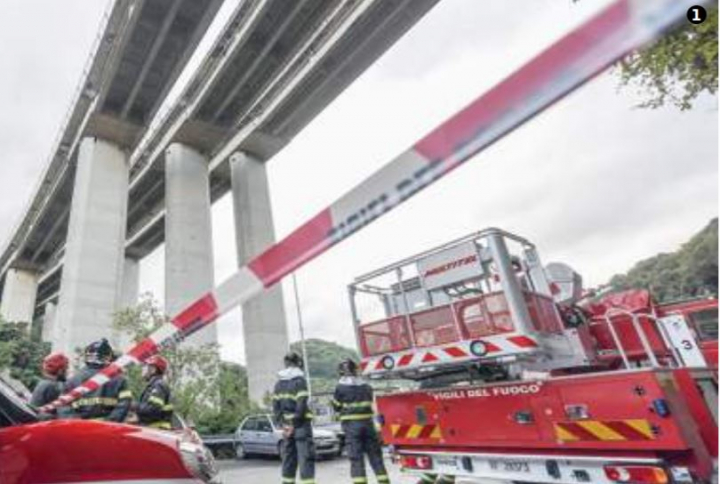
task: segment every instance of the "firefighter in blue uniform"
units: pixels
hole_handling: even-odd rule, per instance
[[[135,410],[140,425],[166,430],[171,430],[174,408],[171,402],[171,392],[167,383],[164,378],[168,368],[168,362],[163,356],[155,355],[148,358],[143,369],[143,378],[148,382],[140,397]]]
[[[374,424],[373,395],[372,387],[357,375],[358,366],[353,360],[348,358],[340,363],[338,369],[340,378],[334,393],[333,405],[336,412],[339,416],[346,439],[350,464],[350,471],[353,484],[367,484],[367,479],[364,459],[366,455],[379,483],[386,484],[390,482],[383,460],[382,447]]]
[[[58,415],[77,417],[84,419],[102,420],[116,422],[124,422],[132,405],[132,393],[129,389],[126,379],[120,375],[110,380],[95,390],[87,393],[72,403],[72,412],[68,416],[61,407]],[[68,380],[65,391],[68,392],[85,382],[111,363],[114,357],[113,349],[105,338],[92,343],[85,348],[84,355],[85,366]]]
[[[300,484],[315,484],[315,453],[312,426],[312,414],[308,404],[309,395],[307,382],[304,375],[302,358],[298,353],[292,352],[284,357],[285,368],[278,373],[279,378],[275,386],[273,396],[273,412],[276,422],[283,427],[283,440],[281,446],[282,470],[282,484],[294,484],[299,466]]]

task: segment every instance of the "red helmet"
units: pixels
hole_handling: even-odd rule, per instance
[[[159,355],[153,355],[145,361],[146,365],[150,365],[155,366],[160,373],[163,374],[167,371],[168,364],[167,360],[163,357]]]
[[[67,370],[69,364],[69,360],[64,354],[57,352],[59,353],[52,353],[44,358],[42,364],[42,368],[44,372],[50,375],[57,375],[63,371]]]

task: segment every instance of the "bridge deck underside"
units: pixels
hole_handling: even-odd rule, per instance
[[[315,28],[340,4],[335,1],[320,0],[304,2],[301,8],[292,3],[272,1],[253,31],[231,56],[228,63],[194,113],[175,135],[173,140],[191,145],[211,157],[219,151],[235,133],[261,115],[264,120],[242,140],[238,148],[266,161],[282,149],[286,144],[429,10],[438,0],[386,0],[374,3],[303,76],[295,75],[312,55],[311,51],[296,68],[288,63],[297,56]],[[164,225],[160,217],[164,210],[164,160],[160,157],[152,161],[151,169],[142,172],[142,177],[136,180],[130,194],[128,224],[129,252],[137,256],[144,256],[164,241]],[[213,167],[210,178],[212,199],[220,198],[231,188],[227,162]],[[280,96],[281,88],[298,79],[300,80],[270,112],[263,109]],[[335,14],[338,25],[349,15],[350,10]]]
[[[74,164],[77,153],[71,152],[73,142],[81,136],[98,136],[118,144],[130,151],[134,148],[154,115],[195,49],[221,5],[223,0],[155,0],[138,2],[134,8],[129,2],[121,0],[115,4],[106,28],[94,54],[82,92],[68,118],[42,183],[16,232],[12,236],[12,242],[0,258],[0,270],[4,270],[8,261],[14,266],[45,272],[56,265],[65,243],[74,182]],[[89,100],[97,95],[96,104]]]

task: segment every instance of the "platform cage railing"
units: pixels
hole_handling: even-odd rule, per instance
[[[349,287],[350,302],[359,347],[364,358],[419,348],[426,348],[506,334],[529,335],[560,334],[564,329],[535,246],[523,238],[498,229],[486,229],[387,266],[357,278]]]

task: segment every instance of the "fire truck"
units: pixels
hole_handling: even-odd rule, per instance
[[[657,305],[646,291],[637,290],[591,298],[582,292],[582,278],[564,263],[542,264],[535,246],[524,238],[495,228],[480,231],[359,277],[348,287],[363,372],[368,378],[402,380],[406,389],[376,398],[383,439],[407,473],[451,475],[459,478],[551,483],[631,483],[708,482],[717,480],[717,299],[705,299]]]

